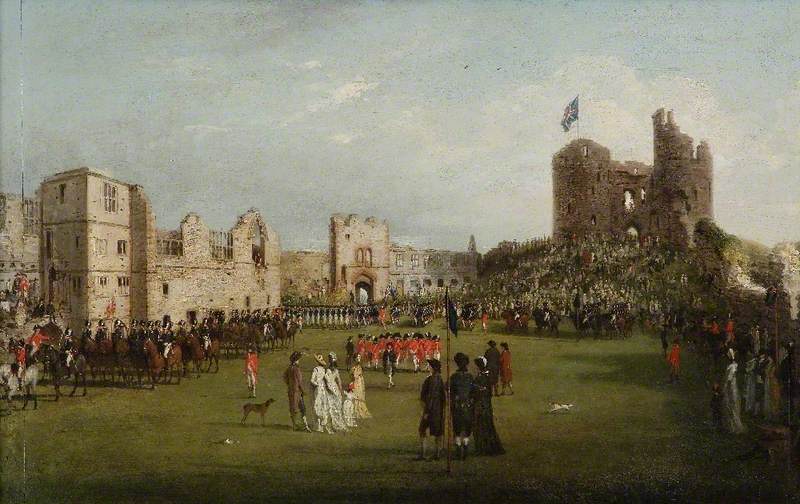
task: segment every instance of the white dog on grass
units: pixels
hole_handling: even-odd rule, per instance
[[[550,403],[550,408],[547,413],[569,412],[573,406],[573,404],[564,404],[553,402]]]

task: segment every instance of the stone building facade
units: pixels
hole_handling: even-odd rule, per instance
[[[703,141],[695,148],[691,137],[680,131],[671,112],[660,109],[653,114],[654,162],[652,166],[632,161],[621,162],[612,160],[608,149],[588,139],[576,139],[553,156],[553,235],[555,239],[565,239],[593,234],[653,236],[681,245],[691,244],[695,223],[704,218],[713,219],[713,159],[708,145]]]
[[[0,290],[12,290],[15,278],[19,272],[26,275],[29,281],[29,296],[38,296],[40,215],[38,197],[26,198],[16,194],[0,193]]]
[[[74,329],[85,319],[118,318],[127,321],[131,319],[159,319],[168,315],[173,321],[204,317],[208,310],[254,309],[277,305],[280,301],[280,246],[277,233],[263,221],[257,210],[251,210],[240,217],[232,229],[225,231],[211,231],[196,214],[189,214],[182,222],[179,230],[169,231],[159,230],[149,202],[142,187],[118,181],[96,171],[82,168],[50,176],[41,184],[41,280],[46,296],[64,315]]]
[[[329,252],[295,251],[285,252],[282,256],[282,285],[285,292],[291,289],[302,297],[315,296],[325,291],[346,291],[352,301],[362,304],[381,300],[389,292],[393,291],[399,295],[411,295],[446,287],[459,288],[476,280],[479,255],[476,249],[474,237],[471,237],[467,250],[462,252],[432,249],[422,249],[391,243],[388,223],[371,217],[365,219],[357,215],[334,214],[330,219]]]

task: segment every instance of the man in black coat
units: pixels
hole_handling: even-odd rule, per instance
[[[493,393],[495,396],[499,396],[498,384],[499,380],[500,362],[500,353],[496,347],[497,345],[494,340],[490,340],[488,343],[489,348],[485,352],[484,357],[486,358],[488,371]]]
[[[444,433],[444,410],[446,393],[441,374],[441,362],[435,359],[428,359],[431,374],[427,377],[422,386],[420,397],[423,405],[423,411],[419,426],[420,446],[420,453],[416,460],[425,460],[425,441],[428,434],[435,438],[435,450],[433,459],[438,461],[442,445],[442,437]]]
[[[474,378],[468,371],[469,357],[460,352],[455,355],[454,360],[459,370],[451,375],[449,383],[450,392],[452,424],[456,447],[456,457],[462,460],[466,459],[470,435],[471,435],[474,412],[473,394]]]

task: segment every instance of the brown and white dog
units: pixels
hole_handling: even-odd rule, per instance
[[[244,424],[248,415],[252,412],[256,412],[260,414],[261,418],[261,423],[263,427],[264,423],[264,417],[267,412],[269,407],[275,400],[271,398],[263,403],[245,403],[242,409],[243,413],[243,417],[240,423]]]

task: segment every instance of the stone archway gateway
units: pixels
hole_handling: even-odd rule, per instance
[[[638,228],[634,225],[632,225],[627,228],[626,232],[628,236],[632,238],[637,239],[639,238],[639,232]]]
[[[363,305],[372,303],[373,299],[373,291],[372,284],[369,280],[363,279],[355,283],[354,296],[354,300],[356,304]]]

